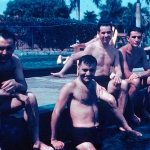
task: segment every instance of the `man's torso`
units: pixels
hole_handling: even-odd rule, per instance
[[[110,45],[108,49],[104,49],[104,48],[99,46],[97,43],[98,42],[95,42],[93,48],[92,50],[91,48],[91,55],[95,57],[97,61],[97,69],[95,75],[96,76],[104,76],[102,75],[108,76],[110,73],[110,69],[114,62],[115,61],[116,53],[117,50],[115,49],[111,46]]]
[[[97,101],[96,88],[95,83],[93,80],[94,84],[92,82],[92,86],[88,89],[83,86],[76,80],[75,79],[75,84],[76,84],[75,88],[74,88],[72,97],[70,99],[70,114],[73,122],[73,126],[76,127],[90,127],[95,126],[95,123],[98,122],[98,110]]]

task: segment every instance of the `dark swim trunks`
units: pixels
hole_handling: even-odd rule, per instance
[[[75,149],[76,146],[84,142],[89,142],[93,144],[97,150],[101,148],[102,146],[102,142],[101,142],[102,140],[101,135],[101,131],[99,126],[95,127],[86,128],[80,127],[73,127],[72,132],[72,140],[71,138],[72,147]]]
[[[104,89],[107,89],[109,81],[111,80],[109,76],[95,76],[94,79],[98,84],[104,87],[106,88]]]

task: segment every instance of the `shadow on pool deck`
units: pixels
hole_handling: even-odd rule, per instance
[[[61,88],[65,83],[70,81],[76,78],[76,74],[70,74],[65,76],[65,78],[57,78],[52,76],[34,77],[30,78],[26,78],[28,86],[28,90],[33,92],[36,95],[39,106],[40,122],[40,140],[49,145],[50,143],[50,124],[51,114]],[[142,124],[139,126],[132,126],[135,130],[142,132],[143,137],[134,139],[130,137],[123,132],[119,131],[117,126],[114,126],[115,122],[111,112],[108,113],[108,108],[107,103],[101,102],[99,106],[100,114],[100,121],[102,126],[103,140],[104,145],[102,150],[121,150],[119,149],[126,150],[150,150],[150,121],[146,120],[147,119],[142,119]],[[23,117],[23,111],[21,111],[9,116],[3,116],[1,120],[2,124],[1,126],[0,145],[2,150],[30,150],[30,141],[31,141],[27,125],[24,121],[22,115]],[[71,120],[70,118],[68,109],[65,109],[62,114],[60,120],[58,130],[59,139],[61,139],[66,142],[70,141],[71,124]],[[138,100],[136,104],[136,110],[135,108],[136,113],[140,116],[140,111],[143,98],[145,90],[141,90],[138,94]],[[68,143],[66,150],[72,149]],[[107,129],[103,127],[108,126]]]

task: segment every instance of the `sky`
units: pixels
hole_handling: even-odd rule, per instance
[[[84,13],[85,11],[86,13],[86,10],[90,11],[94,11],[97,15],[99,12],[99,11],[96,7],[93,2],[93,0],[80,0],[80,15],[81,19],[83,19]],[[0,0],[0,13],[1,15],[6,8],[7,2],[11,0]],[[127,4],[128,2],[135,3],[137,0],[132,0],[133,1],[131,2],[131,0],[126,0],[122,0],[122,6],[127,6]],[[74,10],[71,15],[71,18],[76,18],[76,11]],[[144,1],[146,0],[141,0],[141,5],[143,6],[147,6]],[[66,0],[66,2],[69,6],[69,0]],[[102,2],[105,2],[105,0],[102,0]]]

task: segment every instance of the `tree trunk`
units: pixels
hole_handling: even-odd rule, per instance
[[[137,0],[136,9],[136,27],[141,27],[141,7],[140,0]]]
[[[77,20],[80,20],[80,0],[76,0],[76,16]]]

